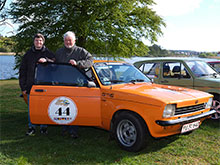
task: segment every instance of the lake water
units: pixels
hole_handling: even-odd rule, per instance
[[[0,80],[3,80],[13,78],[18,78],[18,74],[15,73],[18,73],[18,70],[14,70],[15,64],[15,57],[13,56],[0,55]]]

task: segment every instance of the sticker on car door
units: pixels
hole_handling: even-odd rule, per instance
[[[58,97],[53,100],[50,104],[48,110],[48,114],[51,120],[56,123],[59,124],[68,124],[74,121],[77,115],[77,109],[76,105],[73,100],[67,97],[61,96],[63,97]]]

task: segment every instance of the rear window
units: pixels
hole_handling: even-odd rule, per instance
[[[59,64],[51,63],[48,63],[44,64],[38,64],[36,68],[35,77],[35,84],[38,85],[48,85],[67,86],[86,86],[88,81],[88,77],[81,71],[77,68],[68,64]]]

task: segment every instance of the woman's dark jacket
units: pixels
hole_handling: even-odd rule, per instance
[[[43,46],[41,50],[36,50],[33,45],[33,47],[30,50],[29,49],[23,57],[19,71],[19,84],[22,91],[27,91],[27,94],[29,94],[32,86],[34,83],[35,72],[35,68],[40,58],[44,58],[48,60],[55,60],[55,57],[53,53],[48,49],[44,46]]]

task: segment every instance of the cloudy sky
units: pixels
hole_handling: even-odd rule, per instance
[[[158,38],[158,42],[156,44],[160,45],[163,49],[182,50],[206,51],[209,52],[216,51],[220,51],[220,0],[154,0],[157,4],[153,8],[164,20],[167,26],[163,30],[164,35]],[[0,33],[3,35],[11,35],[6,32],[13,30],[10,26],[0,27]],[[12,0],[7,0],[8,3]],[[14,26],[15,29],[18,26]]]

